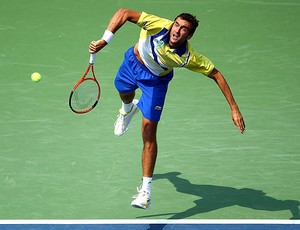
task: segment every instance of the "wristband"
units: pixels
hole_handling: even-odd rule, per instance
[[[112,39],[114,35],[110,30],[105,30],[104,35],[103,33],[102,39],[106,41],[106,43],[109,43]]]

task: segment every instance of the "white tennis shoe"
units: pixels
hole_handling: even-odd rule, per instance
[[[151,202],[150,195],[148,192],[140,190],[141,189],[137,188],[138,194],[133,196],[134,200],[131,202],[131,206],[135,208],[147,209],[151,208],[150,207]]]
[[[117,119],[115,123],[114,124],[114,133],[116,136],[120,136],[124,134],[129,128],[132,117],[138,112],[137,102],[138,104],[139,100],[135,99],[132,101],[133,105],[130,111],[127,113],[121,109],[119,110],[120,114],[117,117]]]

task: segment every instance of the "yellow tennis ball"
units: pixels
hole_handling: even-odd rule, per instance
[[[36,72],[35,72],[33,73],[32,73],[31,77],[32,81],[37,82],[41,80],[41,76],[40,73]]]

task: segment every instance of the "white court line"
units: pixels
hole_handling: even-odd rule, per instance
[[[182,219],[174,220],[152,219],[112,219],[105,219],[101,220],[96,219],[92,220],[50,220],[44,219],[46,220],[0,220],[0,225],[3,224],[69,224],[67,225],[73,224],[77,224],[75,225],[82,224],[273,224],[282,225],[280,224],[289,225],[300,224],[300,220],[274,220],[256,219],[242,220],[228,219],[224,220],[216,219]]]

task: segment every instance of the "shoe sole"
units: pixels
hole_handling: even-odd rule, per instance
[[[150,209],[150,203],[146,208],[145,206],[141,206],[133,204],[130,205],[134,208],[135,208],[147,210]]]

